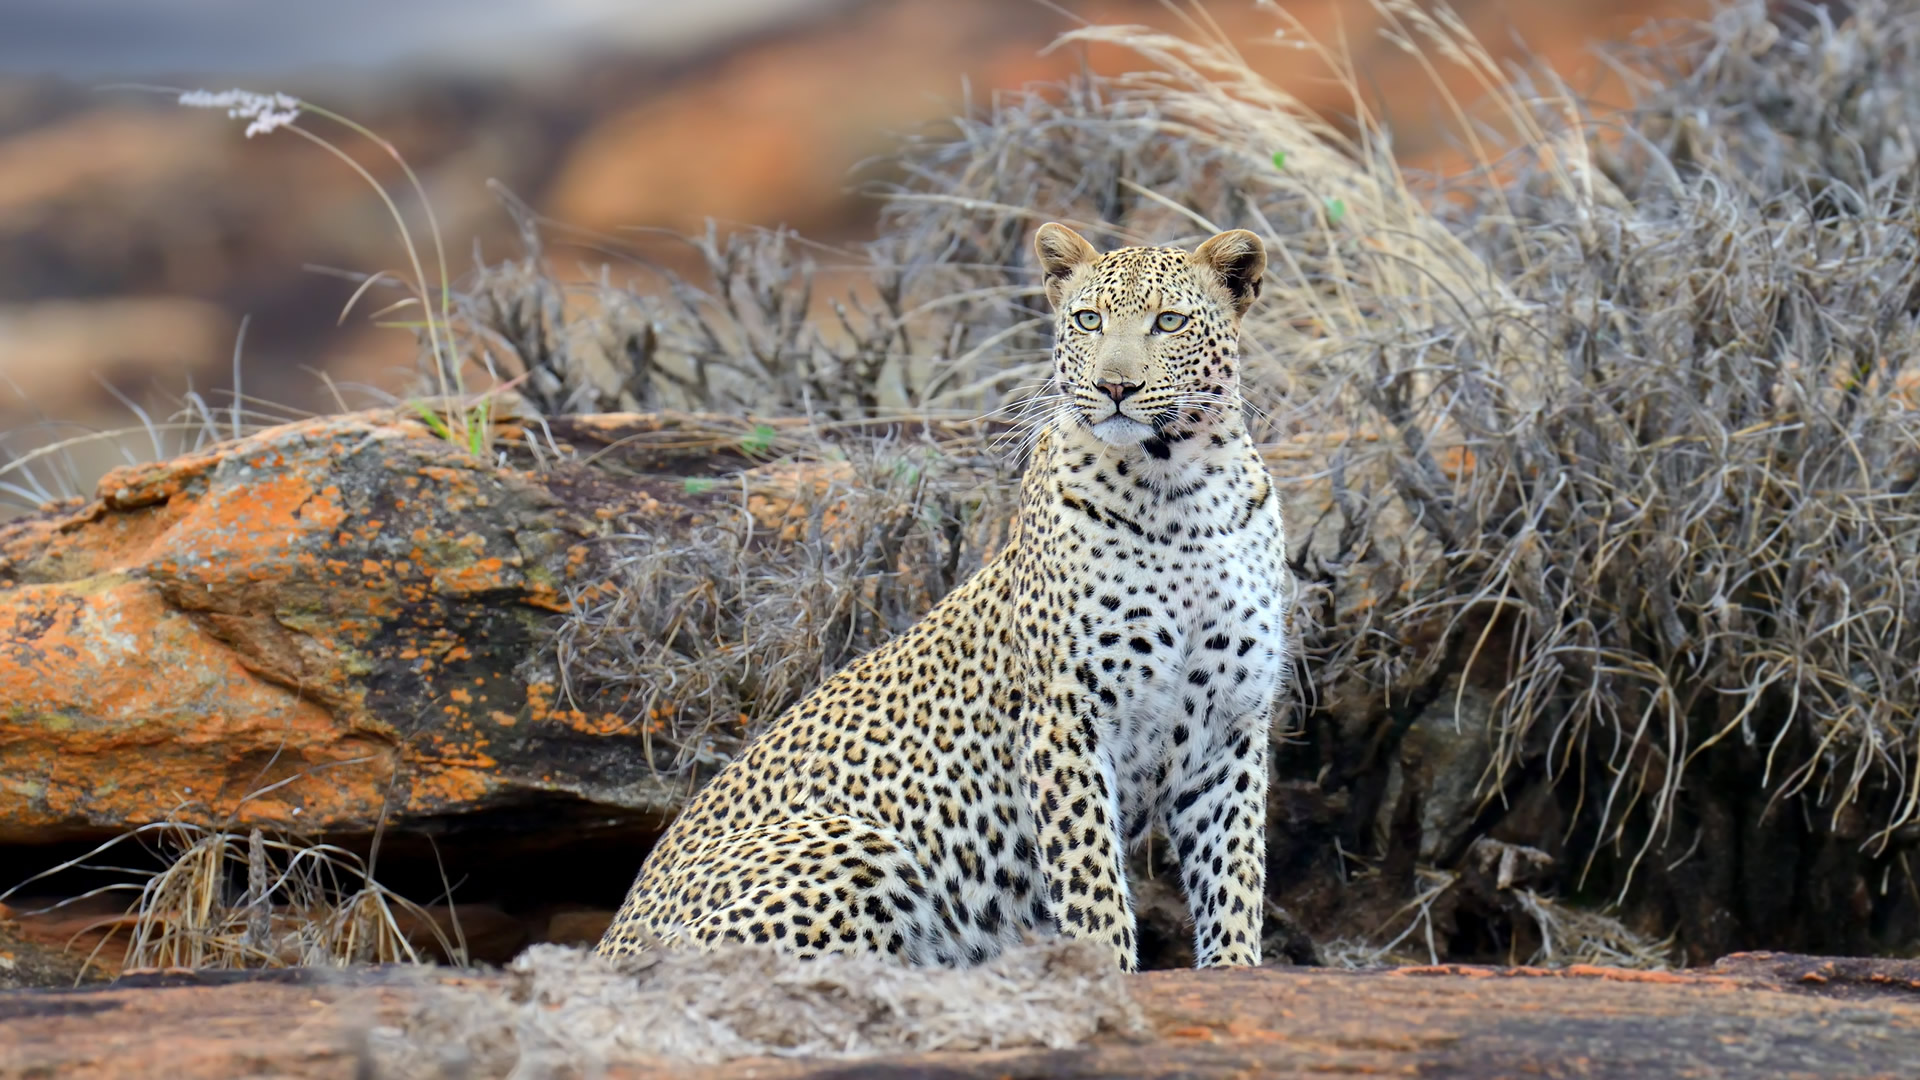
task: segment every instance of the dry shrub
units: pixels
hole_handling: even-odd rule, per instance
[[[946,591],[973,572],[1002,540],[1009,517],[1003,467],[976,447],[906,439],[855,441],[841,448],[803,433],[786,438],[794,450],[778,463],[717,484],[729,505],[717,520],[677,535],[619,534],[604,541],[605,575],[575,591],[569,615],[551,642],[569,693],[601,710],[637,718],[652,766],[667,773],[722,759],[839,665],[909,626]]]
[[[1920,902],[1905,850],[1920,823],[1920,649],[1915,642],[1917,424],[1906,360],[1915,351],[1920,269],[1910,177],[1920,100],[1908,76],[1920,12],[1917,0],[1863,0],[1840,27],[1820,17],[1771,20],[1759,0],[1740,0],[1656,50],[1622,53],[1637,103],[1599,122],[1547,71],[1503,72],[1448,10],[1377,0],[1393,39],[1436,64],[1465,68],[1486,92],[1472,109],[1448,99],[1476,171],[1448,183],[1411,178],[1396,165],[1387,131],[1356,88],[1351,122],[1336,127],[1258,75],[1198,17],[1186,38],[1126,27],[1088,27],[1064,38],[1132,48],[1143,70],[1002,95],[904,149],[870,263],[877,299],[839,328],[810,324],[809,257],[784,233],[704,239],[712,285],[621,301],[647,313],[648,363],[673,372],[646,401],[865,417],[950,411],[1002,419],[1043,397],[1047,328],[1025,247],[1040,220],[1069,220],[1101,242],[1192,242],[1216,228],[1254,228],[1273,248],[1267,292],[1246,325],[1248,393],[1262,440],[1322,439],[1333,448],[1288,481],[1303,602],[1302,748],[1278,755],[1278,768],[1337,787],[1356,784],[1461,669],[1501,690],[1492,722],[1498,749],[1481,789],[1492,803],[1540,781],[1565,794],[1560,830],[1576,877],[1625,896],[1652,853],[1662,875],[1727,858],[1726,815],[1838,838],[1883,885],[1903,879]],[[679,684],[696,635],[731,654],[755,606],[808,592],[792,575],[700,596],[700,623],[617,623],[642,641],[579,681]],[[716,680],[752,726],[857,647],[905,623],[938,589],[871,611],[862,634],[789,636],[800,661],[745,649],[772,695],[744,677]],[[640,552],[622,579],[633,612],[682,611],[697,582],[743,580],[723,535],[714,550]],[[1279,11],[1280,40],[1351,87],[1362,80]],[[809,629],[832,626],[838,607],[805,600]],[[862,550],[884,551],[892,519],[880,514]]]
[[[960,970],[903,968],[870,956],[799,959],[774,950],[743,947],[714,953],[652,951],[625,969],[584,951],[544,944],[531,947],[510,965],[508,988],[448,987],[427,991],[397,1024],[376,1028],[368,1041],[382,1072],[411,1077],[476,1075],[526,1077],[590,1077],[611,1066],[665,1059],[709,1063],[754,1056],[853,1058],[882,1054],[1040,1047],[1068,1049],[1101,1035],[1144,1033],[1145,1020],[1126,990],[1124,976],[1086,944],[1061,939],[1013,948],[984,966]]]
[[[943,251],[925,246],[897,266],[881,244],[858,260],[867,283],[858,292],[826,303],[832,318],[820,321],[814,283],[822,261],[845,266],[848,255],[810,245],[786,229],[684,237],[704,271],[705,283],[668,271],[645,274],[645,286],[615,285],[608,267],[589,283],[563,283],[550,276],[536,217],[512,196],[503,198],[520,223],[525,251],[521,259],[476,267],[457,294],[456,328],[486,370],[513,381],[517,393],[539,412],[570,413],[667,408],[816,416],[834,422],[909,409],[922,416],[955,404],[964,413],[979,395],[968,387],[947,385],[960,371],[977,374],[995,366],[991,345],[967,351],[979,328],[973,304],[945,288]],[[915,338],[930,308],[950,336],[931,344],[948,352],[929,363],[927,343]]]
[[[1451,346],[1445,410],[1402,401],[1398,426],[1446,425],[1477,460],[1470,475],[1450,485],[1402,480],[1449,548],[1435,563],[1436,590],[1410,604],[1403,620],[1444,613],[1453,622],[1497,604],[1511,621],[1513,675],[1502,702],[1501,768],[1513,771],[1533,755],[1551,771],[1596,776],[1606,842],[1628,846],[1633,863],[1666,836],[1689,764],[1722,739],[1766,750],[1758,783],[1779,800],[1810,786],[1830,813],[1859,802],[1872,809],[1878,844],[1920,812],[1913,756],[1920,685],[1912,629],[1920,596],[1909,594],[1920,536],[1912,495],[1920,417],[1911,408],[1905,361],[1914,351],[1920,241],[1911,227],[1910,188],[1896,171],[1856,187],[1836,178],[1857,162],[1844,94],[1811,111],[1821,76],[1840,56],[1885,47],[1904,53],[1911,29],[1876,39],[1884,18],[1920,15],[1912,3],[1868,3],[1850,30],[1783,39],[1751,4],[1722,12],[1706,62],[1685,82],[1649,95],[1630,138],[1593,144],[1594,165],[1571,187],[1551,182],[1545,164],[1521,172],[1507,194],[1517,216],[1511,249],[1491,265],[1539,299],[1509,355],[1492,335]],[[1741,77],[1759,72],[1808,96],[1783,103]],[[1769,139],[1753,132],[1752,113],[1776,110]],[[1633,843],[1626,825],[1638,807],[1648,823]],[[1381,393],[1394,401],[1400,377],[1390,375]],[[1801,135],[1793,155],[1768,149]],[[1521,377],[1531,393],[1506,392]]]

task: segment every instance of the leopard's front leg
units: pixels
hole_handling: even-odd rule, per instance
[[[1023,769],[1036,826],[1041,883],[1047,910],[1063,935],[1103,942],[1111,947],[1116,963],[1126,972],[1137,968],[1136,922],[1125,877],[1116,785],[1112,771],[1099,752],[1099,718],[1084,708],[1084,699],[1068,692],[1039,699],[1045,707],[1030,712],[1023,727],[1025,753]]]
[[[1194,926],[1196,966],[1260,965],[1264,904],[1267,742],[1263,724],[1256,730],[1238,730],[1222,754],[1190,757],[1182,761],[1177,785],[1167,811],[1167,832],[1179,860],[1181,876]]]

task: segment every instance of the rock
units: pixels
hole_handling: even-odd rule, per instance
[[[125,201],[136,194],[140,186],[157,187],[183,182],[199,183],[225,163],[220,134],[214,126],[197,122],[187,113],[160,113],[143,107],[98,107],[64,118],[63,122],[38,126],[0,141],[0,228],[37,223],[51,203],[83,197]]]
[[[545,935],[545,941],[555,944],[591,947],[598,941],[612,921],[615,912],[608,910],[575,910],[557,912],[551,916]]]
[[[125,938],[112,939],[125,928],[125,903],[110,896],[69,899],[63,904],[52,898],[28,899],[14,896],[14,907],[0,903],[0,988],[59,988],[111,978],[119,973]]]
[[[1432,703],[1422,710],[1400,740],[1397,758],[1392,761],[1376,827],[1384,836],[1403,799],[1413,799],[1418,833],[1417,859],[1429,864],[1451,860],[1472,829],[1493,756],[1494,694],[1471,684],[1462,687],[1457,676],[1447,680]]]
[[[1897,959],[1854,957],[1830,958],[1771,952],[1740,952],[1721,957],[1712,967],[1713,972],[1748,978],[1766,978],[1840,997],[1869,996],[1891,992],[1920,994],[1920,959]]]
[[[102,971],[87,968],[85,949],[76,950],[49,943],[22,932],[22,928],[6,905],[0,904],[0,991],[21,989],[70,987],[86,982],[98,982],[103,976]]]
[[[625,716],[586,714],[569,706],[557,679],[525,664],[612,521],[662,529],[691,519],[685,502],[662,503],[671,485],[613,482],[578,464],[535,470],[482,464],[408,418],[371,412],[289,425],[172,461],[121,469],[105,477],[91,501],[54,507],[0,529],[0,843],[94,836],[169,817],[363,833],[380,819],[403,823],[533,803],[586,806],[601,814],[656,816],[670,811],[680,793],[648,778]],[[640,418],[610,434],[672,425],[658,418]]]
[[[412,415],[379,410],[289,424],[166,462],[122,468],[104,477],[92,499],[51,506],[0,528],[0,845],[92,839],[171,817],[200,824],[368,836],[377,822],[442,831],[455,818],[493,812],[536,825],[545,837],[575,824],[657,830],[691,789],[689,777],[654,778],[637,717],[581,707],[540,649],[576,591],[593,585],[615,531],[667,540],[744,510],[755,520],[755,544],[772,552],[803,538],[804,505],[818,507],[829,544],[845,529],[832,510],[850,472],[845,462],[755,464],[756,438],[805,423],[660,413],[553,418],[539,426],[540,461],[523,448],[530,433],[502,420],[495,439],[527,460],[491,465],[436,437]]]
[[[1920,1056],[1920,999],[1902,988],[1911,976],[1896,962],[1770,956],[1718,972],[1653,974],[1590,968],[1559,972],[1522,968],[1448,967],[1365,973],[1265,969],[1152,973],[1127,978],[1125,986],[1150,1025],[1144,1038],[1104,1035],[1074,1048],[920,1053],[863,1059],[744,1059],[703,1066],[663,1059],[610,1061],[607,1077],[791,1078],[864,1075],[964,1077],[1115,1077],[1357,1074],[1461,1077],[1702,1075],[1737,1080],[1806,1076],[1907,1076]],[[386,971],[132,977],[115,986],[66,992],[0,991],[0,1080],[56,1075],[71,1080],[164,1075],[188,1080],[245,1075],[295,1078],[386,1077],[369,1031],[401,1024],[438,994],[513,994],[514,976]],[[1858,977],[1842,994],[1805,974],[1854,968]],[[512,1034],[477,1030],[466,1033],[477,1045]]]

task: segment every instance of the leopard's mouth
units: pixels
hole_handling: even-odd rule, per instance
[[[1117,409],[1111,412],[1104,418],[1096,421],[1089,419],[1089,425],[1094,435],[1102,441],[1115,446],[1129,446],[1136,445],[1158,434],[1157,426],[1130,416]]]

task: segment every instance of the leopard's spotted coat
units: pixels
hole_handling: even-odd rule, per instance
[[[1277,492],[1242,422],[1237,343],[1241,317],[1257,295],[1266,253],[1253,233],[1224,232],[1194,250],[1136,246],[1101,255],[1071,229],[1047,224],[1035,241],[1056,318],[1055,379],[1062,402],[1035,446],[1010,544],[905,634],[850,663],[786,713],[696,796],[650,855],[598,951],[632,953],[650,938],[673,944],[763,943],[805,954],[870,950],[922,965],[980,962],[1032,928],[1102,941],[1123,969],[1136,966],[1136,937],[1123,851],[1161,825],[1178,856],[1201,965],[1260,963],[1269,715],[1289,669],[1290,586]]]

